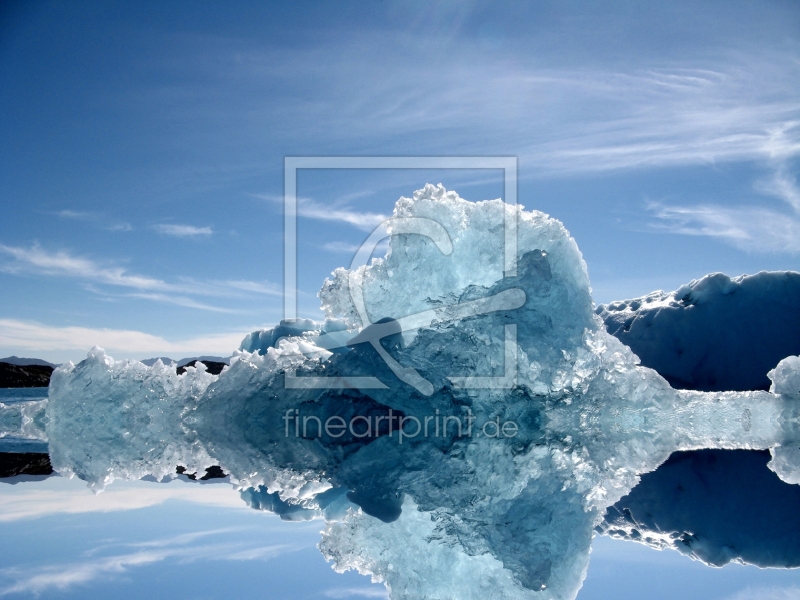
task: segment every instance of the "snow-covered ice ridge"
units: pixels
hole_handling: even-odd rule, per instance
[[[765,374],[785,357],[800,354],[800,272],[766,272],[733,278],[721,273],[714,273],[689,283],[670,293],[658,291],[639,298],[614,302],[596,307],[596,312],[603,320],[608,331],[632,349],[646,366],[658,370],[674,387],[707,391],[768,389],[770,384]]]
[[[179,464],[193,471],[219,463],[251,506],[279,513],[285,519],[325,518],[321,550],[338,570],[355,569],[386,583],[392,598],[575,598],[585,576],[593,532],[606,510],[675,451],[706,448],[771,449],[772,467],[785,481],[799,481],[800,358],[787,358],[771,371],[772,391],[712,393],[675,390],[607,331],[593,309],[586,266],[576,244],[561,223],[539,212],[508,206],[499,200],[471,203],[439,186],[428,186],[395,204],[396,227],[386,258],[351,271],[338,269],[319,293],[328,319],[323,325],[305,320],[250,334],[220,376],[209,375],[201,363],[181,375],[157,361],[151,368],[135,361],[116,361],[96,347],[82,363],[57,368],[51,381],[47,428],[53,467],[62,474],[76,474],[97,491],[117,478],[170,477]],[[518,425],[515,436],[459,435],[407,437],[402,445],[398,435],[293,435],[287,415],[352,418],[383,414],[389,409],[406,416],[472,415],[478,424],[496,419]],[[507,211],[515,211],[518,225],[517,275],[503,277],[503,225]],[[403,232],[403,219],[429,219],[439,224],[450,243]],[[378,380],[383,387],[323,389],[317,385],[321,376],[332,382]],[[388,334],[378,349],[366,341],[364,312]],[[494,377],[508,385],[478,388],[463,384],[470,377]],[[486,299],[497,297],[522,299],[506,309]],[[397,323],[417,323],[414,332],[387,329]],[[461,308],[476,302],[488,310],[476,315]],[[519,367],[508,378],[508,360]]]

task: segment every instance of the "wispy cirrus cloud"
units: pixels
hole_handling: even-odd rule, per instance
[[[90,259],[74,256],[65,251],[48,252],[36,244],[28,248],[0,245],[0,252],[13,258],[13,261],[3,263],[0,267],[3,271],[10,273],[26,272],[35,272],[46,275],[54,275],[75,277],[109,285],[142,289],[154,289],[168,291],[175,291],[170,285],[159,279],[131,274],[121,267],[104,267]]]
[[[754,189],[760,194],[776,198],[787,205],[784,210],[757,204],[738,206],[725,206],[717,204],[701,204],[690,206],[670,205],[659,203],[649,203],[648,208],[658,221],[651,224],[652,229],[678,234],[718,238],[740,249],[755,252],[778,253],[800,253],[800,192],[796,179],[790,172],[786,163],[779,163],[774,170],[771,178],[755,182]]]
[[[360,245],[356,244],[351,244],[346,242],[338,241],[325,243],[322,247],[322,249],[331,252],[335,253],[354,254],[360,249]]]
[[[736,161],[754,161],[769,165],[800,153],[800,131],[797,120],[800,115],[800,102],[761,101],[742,89],[746,81],[726,75],[713,79],[708,86],[697,84],[693,88],[672,90],[668,93],[659,93],[653,80],[634,74],[614,82],[605,89],[598,83],[597,101],[613,106],[614,110],[604,118],[571,124],[564,122],[562,132],[548,137],[543,142],[528,146],[522,156],[537,166],[536,175],[658,168],[692,165],[707,165]],[[619,94],[620,100],[612,102],[605,93]]]
[[[258,545],[233,539],[227,542],[207,543],[197,543],[204,538],[211,537],[219,538],[220,534],[231,533],[231,530],[211,530],[155,540],[130,546],[141,548],[132,552],[91,558],[64,564],[39,566],[30,569],[8,568],[0,570],[0,577],[10,582],[0,589],[0,596],[25,593],[37,595],[50,591],[63,591],[78,585],[85,585],[94,581],[106,579],[127,573],[136,568],[170,560],[176,560],[184,564],[202,560],[211,561],[234,561],[267,560],[303,548],[296,545]]]
[[[651,224],[653,230],[676,234],[713,237],[746,251],[770,253],[800,253],[800,217],[764,207],[730,207],[715,205],[678,206],[653,203],[648,207],[658,221]]]
[[[390,216],[373,212],[356,210],[349,206],[336,202],[326,205],[306,197],[297,197],[297,216],[318,220],[339,222],[346,223],[362,230],[371,232]],[[283,203],[285,199],[281,196],[265,195],[257,194],[256,197],[275,203]],[[347,197],[360,196],[364,194],[352,194]]]
[[[328,252],[339,254],[351,255],[354,259],[362,246],[358,244],[350,244],[346,242],[338,241],[335,241],[322,244],[322,249]],[[376,245],[371,254],[373,257],[380,257],[386,255],[389,248],[389,239],[383,239]]]
[[[133,227],[128,223],[119,223],[108,225],[105,229],[112,232],[132,231]]]
[[[25,321],[13,319],[0,319],[0,347],[12,353],[21,351],[37,353],[50,356],[72,355],[77,352],[83,353],[94,346],[99,346],[110,352],[120,352],[126,357],[148,355],[167,355],[171,354],[190,355],[229,355],[239,344],[246,333],[255,327],[240,331],[203,335],[180,340],[168,340],[163,337],[135,330],[79,327],[73,326],[59,327],[46,325],[33,321]]]
[[[740,88],[736,94],[730,89],[718,99],[719,115],[709,115],[706,109],[696,110],[694,116],[684,117],[683,127],[673,119],[668,124],[677,129],[671,135],[682,144],[672,144],[677,153],[672,156],[678,165],[704,161],[703,152],[707,162],[722,160],[749,160],[759,162],[771,171],[771,176],[753,182],[753,189],[757,194],[778,199],[785,205],[783,210],[768,205],[756,196],[750,204],[733,206],[710,203],[686,206],[650,203],[648,208],[657,220],[652,225],[653,229],[677,234],[714,237],[740,249],[753,252],[786,253],[800,253],[800,189],[790,167],[800,151],[800,103],[785,102],[734,106],[732,100],[748,96]],[[669,153],[656,153],[660,165],[669,163]],[[639,160],[648,161],[648,151],[641,147]],[[723,82],[732,78],[725,75]]]
[[[212,312],[231,314],[244,312],[239,309],[221,307],[197,301],[189,297],[171,294],[149,293],[129,293],[122,296],[129,298],[136,298],[174,305],[182,307]]]
[[[82,211],[76,211],[68,209],[57,211],[57,215],[62,218],[68,219],[85,220],[90,219],[94,217],[93,213]]]
[[[783,587],[779,586],[767,587],[753,587],[749,586],[725,598],[725,600],[797,600],[800,596],[800,587],[794,586]]]
[[[0,596],[25,593],[39,595],[46,591],[56,590],[62,591],[74,586],[87,583],[112,574],[123,574],[133,567],[142,566],[162,561],[169,557],[182,556],[187,557],[186,549],[180,550],[145,551],[59,566],[47,566],[39,568],[34,572],[20,569],[5,569],[0,574],[14,582],[0,589]],[[195,555],[207,549],[199,548],[195,551]]]
[[[482,49],[464,46],[435,66],[435,73],[421,70],[418,65],[396,64],[391,81],[373,87],[365,86],[330,90],[334,100],[315,106],[319,119],[342,125],[338,135],[372,141],[384,151],[385,140],[412,135],[426,136],[426,150],[437,155],[457,147],[459,155],[509,153],[520,156],[520,177],[535,178],[618,170],[631,170],[744,161],[772,162],[800,154],[800,66],[794,53],[772,49],[749,52],[718,50],[713,55],[675,61],[630,61],[626,66],[555,66],[541,60],[506,60]],[[296,66],[310,77],[328,81],[319,71],[341,69],[324,57]],[[360,74],[366,81],[377,80],[386,67],[384,59],[374,61],[362,58]],[[343,58],[364,50],[359,44],[336,50]],[[379,44],[379,40],[361,39],[360,44]]]
[[[198,227],[190,225],[180,224],[158,224],[153,227],[159,233],[175,237],[199,237],[210,236],[213,232],[212,227],[208,226],[202,227]]]
[[[267,282],[258,282],[246,280],[227,280],[223,281],[215,281],[211,283],[219,285],[223,285],[228,288],[261,294],[275,296],[281,296],[283,293],[281,286]]]
[[[378,213],[357,211],[348,207],[342,208],[338,208],[334,206],[326,206],[307,198],[298,198],[298,204],[297,211],[299,216],[319,220],[330,221],[334,221],[346,223],[366,231],[373,231],[377,226],[389,217],[383,214]]]
[[[236,493],[226,485],[199,485],[175,481],[165,484],[144,484],[140,482],[118,482],[106,488],[102,494],[92,495],[83,484],[73,485],[60,481],[58,485],[42,489],[17,488],[0,494],[0,522],[9,522],[36,519],[55,515],[116,512],[142,509],[173,501],[186,502],[229,509],[247,508]]]
[[[785,163],[779,165],[775,170],[772,178],[756,182],[755,189],[758,192],[769,196],[773,196],[785,202],[798,214],[800,214],[800,188],[798,188],[796,177],[789,171],[788,167]]]
[[[189,102],[216,124],[221,111],[242,135],[233,139],[253,139],[266,129],[274,130],[278,147],[353,147],[364,154],[415,153],[471,155],[513,154],[520,158],[520,178],[568,177],[575,174],[749,161],[767,164],[800,153],[800,64],[792,45],[748,43],[737,37],[718,44],[700,36],[679,52],[653,56],[650,43],[628,53],[625,60],[571,60],[569,50],[556,43],[545,53],[532,37],[504,36],[504,47],[495,49],[478,46],[472,37],[392,33],[394,53],[370,51],[385,47],[387,31],[357,31],[345,43],[320,41],[299,50],[254,45],[234,48],[208,35],[195,38],[201,52],[186,61],[202,61],[217,90],[262,89],[265,95],[284,84],[290,72],[299,81],[313,83],[314,94],[304,97],[305,87],[292,91],[305,101],[253,106],[250,95],[222,105],[218,102],[198,103],[198,98],[218,98],[210,93],[199,97],[194,86],[183,87],[170,110],[180,114]],[[409,58],[437,55],[435,63]],[[292,118],[297,126],[287,129],[283,124]],[[216,69],[206,67],[212,55]]]
[[[9,246],[0,244],[0,255],[4,255],[9,259],[0,263],[0,271],[15,274],[27,273],[40,275],[73,278],[87,283],[132,290],[127,296],[134,297],[216,312],[237,312],[232,308],[215,306],[197,300],[194,296],[225,298],[239,298],[249,294],[279,297],[283,293],[278,286],[270,283],[242,280],[212,280],[200,281],[184,277],[170,283],[162,279],[134,273],[123,267],[103,264],[85,257],[76,256],[64,250],[49,251],[36,244],[29,247]]]
[[[88,222],[98,228],[108,231],[130,231],[134,229],[129,223],[125,222],[114,221],[110,219],[105,215],[101,213],[64,209],[54,213],[59,217],[63,219]]]

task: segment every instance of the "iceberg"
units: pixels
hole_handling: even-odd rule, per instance
[[[655,369],[675,388],[709,391],[727,391],[766,390],[771,386],[766,373],[785,357],[800,354],[800,272],[763,272],[731,278],[721,273],[714,273],[684,285],[670,293],[658,291],[636,299],[618,301],[596,307],[596,312],[603,320],[608,331],[630,347],[645,366]]]
[[[587,269],[577,245],[561,223],[545,214],[495,200],[471,203],[440,186],[430,185],[399,201],[386,228],[391,240],[385,258],[335,271],[319,291],[326,322],[294,321],[248,335],[220,375],[210,375],[201,362],[180,375],[159,361],[149,367],[135,361],[117,361],[96,347],[82,363],[61,365],[51,377],[46,428],[53,468],[61,474],[78,476],[97,492],[117,479],[168,478],[181,466],[191,473],[219,464],[248,505],[291,520],[325,519],[320,550],[337,570],[353,569],[385,583],[392,598],[575,598],[586,574],[592,537],[607,510],[675,452],[708,448],[773,450],[781,478],[795,482],[799,471],[800,405],[795,384],[800,376],[800,358],[783,358],[771,372],[773,391],[736,392],[677,390],[655,371],[642,365],[630,348],[608,333],[593,307]],[[510,219],[516,221],[517,271],[504,270],[504,226]]]

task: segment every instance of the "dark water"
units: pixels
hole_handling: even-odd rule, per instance
[[[19,402],[46,399],[48,395],[48,387],[35,387],[33,388],[0,388],[0,402],[7,404],[17,403]]]

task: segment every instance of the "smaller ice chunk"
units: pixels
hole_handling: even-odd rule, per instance
[[[218,377],[208,373],[204,364],[199,362],[179,376],[173,366],[166,366],[158,359],[151,368],[137,361],[126,360],[116,361],[101,348],[93,347],[85,360],[76,365],[66,363],[55,370],[50,382],[46,429],[53,468],[62,474],[75,474],[88,482],[91,489],[98,492],[115,479],[138,479],[147,475],[160,479],[174,475],[178,466],[185,466],[190,473],[216,464],[197,444],[183,422],[196,409],[197,401]]]
[[[794,446],[779,446],[771,449],[772,460],[766,465],[784,481],[791,484],[800,484],[800,447]]]
[[[642,365],[658,371],[674,388],[704,391],[731,391],[768,390],[769,382],[764,374],[786,356],[800,354],[800,273],[784,271],[759,273],[731,278],[721,273],[714,273],[684,285],[670,294],[660,291],[636,299],[617,301],[597,307],[595,312],[601,317],[608,332],[630,347],[640,357]],[[796,385],[793,393],[798,393],[800,385]]]
[[[279,324],[272,328],[255,331],[247,335],[241,343],[239,349],[250,353],[257,352],[260,354],[265,354],[269,348],[277,348],[281,338],[302,336],[306,332],[319,332],[322,328],[319,324],[310,319],[295,319],[293,320],[281,320]]]
[[[784,359],[772,370],[767,374],[772,382],[770,392],[792,397],[800,404],[800,356],[791,356]],[[768,463],[768,467],[773,471],[785,482],[795,484],[800,484],[800,447],[793,445],[782,445],[771,449],[772,460]]]
[[[790,356],[780,361],[774,370],[769,371],[767,375],[772,382],[770,389],[773,394],[790,395],[800,395],[800,356]]]

